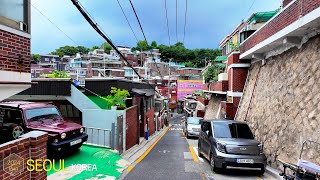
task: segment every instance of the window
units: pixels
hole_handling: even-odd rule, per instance
[[[0,24],[3,24],[11,27],[16,29],[20,29],[20,22],[25,23],[23,24],[27,25],[24,30],[24,31],[28,31],[29,19],[29,9],[28,0],[1,0],[0,3]]]
[[[206,133],[207,135],[207,132],[209,136],[212,136],[211,123],[209,122],[203,122],[201,126],[201,131]]]
[[[214,127],[215,137],[220,138],[235,138],[250,139],[254,139],[253,135],[250,129],[247,124],[236,123],[232,123],[228,124],[229,123],[224,123],[216,122],[215,124],[214,122]]]
[[[1,109],[0,122],[9,123],[22,123],[22,115],[21,111],[17,110],[9,109]]]
[[[25,111],[25,113],[27,120],[31,119],[33,120],[38,118],[39,117],[44,117],[53,115],[60,116],[60,114],[56,108],[55,107],[52,107],[48,108],[44,108],[30,109]]]
[[[194,124],[199,125],[201,122],[202,118],[197,118],[191,117],[187,119],[188,124]]]

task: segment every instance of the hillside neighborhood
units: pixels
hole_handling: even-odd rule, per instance
[[[20,0],[17,4],[7,1],[0,1],[0,179],[129,179],[289,179],[320,179],[320,84],[317,80],[320,76],[320,0],[282,0],[280,7],[276,9],[256,12],[248,15],[219,40],[219,44],[216,49],[204,48],[188,49],[183,42],[170,43],[170,33],[168,23],[169,45],[159,44],[154,41],[149,45],[136,12],[139,7],[129,0],[132,9],[145,39],[136,42],[136,46],[120,46],[110,39],[85,8],[86,3],[75,0],[70,0],[72,7],[99,38],[103,39],[103,44],[94,47],[64,45],[46,53],[31,52],[31,41],[35,35],[31,25],[31,10],[39,11],[30,0]],[[120,7],[134,35],[133,30],[118,0]]]

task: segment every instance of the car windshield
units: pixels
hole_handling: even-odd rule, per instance
[[[215,123],[214,124],[214,133],[215,137],[220,138],[235,138],[250,139],[254,139],[254,137],[248,125],[247,124],[237,123],[223,123],[217,122]]]
[[[59,112],[58,111],[55,107],[50,107],[46,108],[42,108],[32,109],[26,110],[25,115],[26,113],[26,118],[29,120],[35,121],[50,118],[55,118],[56,116],[60,116]]]
[[[188,118],[187,122],[189,123],[187,124],[194,124],[199,125],[201,122],[201,118]]]

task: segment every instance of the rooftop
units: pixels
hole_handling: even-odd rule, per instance
[[[213,61],[219,62],[220,61],[224,61],[228,60],[228,57],[226,56],[217,56],[215,60]]]
[[[0,106],[7,106],[20,108],[24,109],[37,108],[47,107],[52,106],[52,104],[46,103],[40,103],[25,101],[10,101],[6,102],[2,102],[1,101]]]
[[[259,12],[252,14],[252,15],[248,20],[250,23],[254,21],[259,22],[266,22],[279,12],[279,10],[274,10],[276,11]]]

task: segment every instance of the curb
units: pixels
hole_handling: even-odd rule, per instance
[[[170,130],[171,126],[169,125],[168,127],[164,128],[156,135],[151,139],[146,142],[143,146],[138,146],[131,154],[130,152],[130,157],[126,157],[128,158],[126,159],[123,157],[121,157],[129,162],[125,168],[124,166],[124,169],[122,173],[119,178],[121,180],[133,169],[135,165],[141,161],[149,152],[146,151],[151,151],[153,147],[151,146],[155,146],[160,139]],[[146,150],[138,157],[134,159],[129,161],[129,158],[130,158],[140,151],[140,150],[145,147],[147,147],[147,150]],[[152,148],[149,150],[150,146]],[[144,154],[147,153],[146,155]]]
[[[282,180],[283,178],[279,175],[280,171],[269,166],[266,166],[265,172],[268,174],[269,174],[273,177],[278,180]]]

